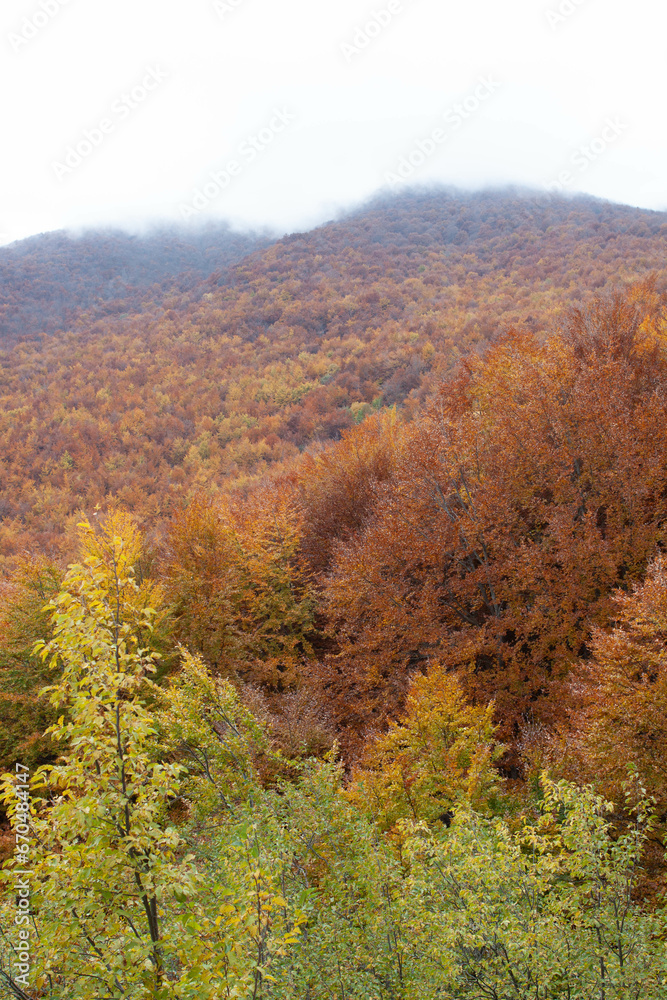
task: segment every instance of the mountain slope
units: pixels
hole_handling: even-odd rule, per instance
[[[90,231],[78,237],[60,231],[33,237],[0,249],[0,344],[33,338],[75,325],[82,311],[86,311],[86,322],[93,318],[141,309],[143,298],[158,295],[175,286],[184,290],[195,285],[213,272],[234,263],[254,249],[270,244],[270,239],[232,232],[225,224],[193,232],[160,230],[143,237],[118,231]]]
[[[136,293],[113,303],[114,315],[80,315],[69,331],[35,342],[27,336],[1,353],[0,391],[0,559],[24,544],[56,542],[56,527],[81,505],[89,507],[113,494],[146,518],[159,516],[192,492],[254,477],[296,458],[302,449],[332,439],[373,410],[398,402],[408,417],[465,353],[478,353],[510,327],[544,334],[559,324],[565,312],[598,291],[655,273],[659,290],[667,286],[665,255],[667,215],[587,199],[497,192],[464,195],[443,191],[409,194],[378,202],[310,233],[292,235],[229,266],[229,262],[205,280],[184,290],[182,281],[138,309]],[[91,300],[99,288],[99,267],[83,290]],[[168,252],[162,259],[178,258],[179,248],[165,237]],[[34,286],[26,284],[19,305],[35,297]],[[91,245],[102,261],[105,248],[91,235]]]

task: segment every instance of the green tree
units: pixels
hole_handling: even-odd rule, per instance
[[[410,867],[404,894],[408,900],[405,917],[414,957],[421,963],[424,987],[430,981],[433,991],[414,995],[505,1000],[659,1000],[667,995],[666,915],[645,912],[633,902],[641,856],[652,821],[645,799],[635,809],[635,822],[627,832],[616,837],[608,816],[614,808],[588,788],[580,790],[564,781],[556,783],[544,777],[542,783],[544,797],[541,817],[514,835],[502,820],[485,820],[463,805],[446,836],[439,836],[424,825],[413,825],[404,851]]]
[[[140,540],[128,519],[115,514],[98,535],[88,522],[80,527],[89,552],[81,564],[71,566],[59,594],[50,604],[53,639],[37,644],[43,658],[62,671],[59,683],[51,689],[51,702],[65,712],[49,730],[52,739],[67,745],[59,762],[40,768],[32,779],[35,809],[31,824],[34,840],[32,907],[37,916],[39,943],[34,971],[36,988],[56,991],[66,985],[71,997],[159,995],[169,963],[160,926],[165,898],[194,889],[195,873],[189,862],[177,861],[178,835],[165,821],[165,803],[177,791],[181,768],[171,763],[156,764],[151,749],[154,727],[141,695],[156,658],[138,639],[149,636],[154,612],[142,603],[133,568]],[[10,776],[6,777],[3,794],[11,816],[17,810]]]
[[[179,797],[186,770],[182,764],[163,758],[146,698],[160,695],[151,680],[157,656],[149,646],[154,615],[133,569],[140,549],[140,536],[127,516],[115,512],[98,532],[86,521],[81,528],[86,557],[68,570],[61,592],[50,604],[53,639],[38,644],[44,659],[61,672],[59,683],[51,689],[51,700],[63,713],[49,733],[66,748],[58,763],[41,767],[33,777],[31,911],[36,922],[31,985],[43,995],[91,1000],[102,997],[160,1000],[244,995],[245,986],[257,980],[257,960],[248,957],[247,938],[260,936],[264,955],[267,919],[257,918],[258,898],[266,915],[273,907],[271,874],[254,863],[252,831],[247,827],[227,838],[228,856],[249,858],[242,881],[206,884],[207,865],[199,864],[169,815],[169,804]],[[12,774],[3,778],[3,799],[15,824],[21,808]],[[3,905],[3,937],[11,946],[12,907]],[[2,969],[5,982],[16,991],[22,988],[9,968]],[[298,929],[292,928],[275,946],[275,951],[285,948]],[[13,863],[2,871],[3,884],[11,887]]]

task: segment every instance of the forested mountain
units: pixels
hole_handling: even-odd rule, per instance
[[[77,236],[62,232],[53,232],[23,240],[0,248],[0,345],[6,347],[15,341],[39,339],[44,335],[87,324],[97,317],[139,311],[145,300],[149,302],[171,289],[186,290],[214,272],[219,272],[257,248],[271,243],[270,238],[237,233],[222,224],[195,230],[156,230],[142,237],[119,231],[89,231]]]
[[[590,200],[507,193],[464,194],[437,192],[378,201],[348,217],[305,234],[292,235],[231,265],[230,258],[243,248],[243,238],[218,234],[224,249],[219,258],[202,235],[196,251],[179,236],[120,241],[139,263],[129,294],[99,305],[101,275],[115,282],[119,238],[89,236],[76,244],[58,235],[31,240],[8,251],[12,278],[2,277],[4,302],[20,293],[17,308],[31,312],[28,333],[0,351],[0,558],[7,558],[33,536],[50,545],[68,516],[81,505],[91,508],[113,494],[142,515],[161,516],[192,490],[211,489],[231,479],[247,480],[294,459],[306,447],[334,439],[373,410],[396,403],[411,410],[464,355],[480,352],[510,327],[543,335],[558,326],[567,310],[598,292],[655,271],[659,288],[665,283],[664,254],[667,216]],[[39,339],[37,318],[47,313],[46,330],[60,323],[63,311],[51,313],[48,281],[84,306],[66,330]],[[146,302],[135,287],[164,276],[169,261],[191,264],[190,288],[177,275],[168,293],[154,288]],[[201,283],[192,286],[192,261],[211,269],[220,268]],[[52,252],[65,244],[64,263]],[[36,277],[30,284],[30,261],[35,259]]]
[[[200,281],[182,271],[141,295],[137,278],[123,301],[76,310],[67,329],[33,327],[0,354],[0,766],[7,766],[0,801],[16,832],[30,826],[31,844],[15,856],[33,871],[35,992],[22,994],[11,970],[12,902],[0,899],[0,996],[238,998],[273,1000],[525,1000],[664,1000],[667,995],[667,363],[667,215],[594,201],[507,192],[463,195],[442,190],[379,200],[338,221],[229,257]],[[86,302],[97,296],[105,248],[91,235],[84,256],[101,262],[89,272],[71,251]],[[166,256],[143,272],[189,256],[165,236]],[[12,865],[0,868],[0,882],[14,898]],[[14,850],[8,821],[0,854]]]

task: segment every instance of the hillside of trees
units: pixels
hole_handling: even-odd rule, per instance
[[[39,339],[33,331],[0,351],[0,562],[38,540],[41,548],[57,548],[62,528],[80,507],[91,509],[111,494],[145,518],[161,518],[185,497],[231,483],[252,481],[333,439],[375,410],[398,404],[407,418],[464,356],[481,353],[509,328],[543,337],[560,325],[568,310],[589,300],[591,295],[655,273],[658,289],[665,286],[664,247],[667,216],[590,200],[488,193],[464,196],[441,192],[407,195],[375,204],[308,234],[288,236],[182,292],[176,287],[137,307],[131,297],[111,315],[79,314],[71,328]],[[22,291],[26,304],[43,301],[43,268],[33,293],[28,282]],[[83,258],[103,259],[103,245],[92,254],[81,244]],[[100,292],[96,269],[85,297]],[[89,278],[81,266],[73,289]],[[150,257],[151,245],[136,254]],[[176,242],[170,256],[180,258]]]
[[[667,328],[666,216],[595,201],[503,193],[417,192],[372,205],[311,233],[290,236],[128,315],[80,316],[70,330],[21,340],[2,354],[2,576],[0,583],[0,767],[4,776],[0,925],[0,997],[259,998],[281,1000],[664,1000],[667,996]],[[16,978],[12,888],[18,856],[33,867],[30,988]],[[14,830],[30,825],[30,857],[15,854]],[[31,772],[30,806],[19,776]]]
[[[63,232],[52,232],[13,243],[0,249],[0,344],[5,347],[17,341],[40,340],[45,336],[74,327],[84,327],[101,316],[139,312],[145,304],[173,289],[184,291],[193,287],[214,272],[218,273],[256,249],[274,242],[268,237],[234,232],[225,225],[210,225],[197,230],[155,230],[142,237],[119,231],[87,231],[78,236]]]

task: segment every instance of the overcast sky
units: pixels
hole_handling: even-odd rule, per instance
[[[581,191],[637,206],[667,210],[667,141],[665,63],[666,6],[651,0],[419,0],[41,0],[3,0],[0,9],[2,128],[0,239],[2,243],[56,228],[225,218],[240,226],[267,226],[283,231],[308,228],[386,188],[436,181],[469,187],[513,183],[545,190]]]

